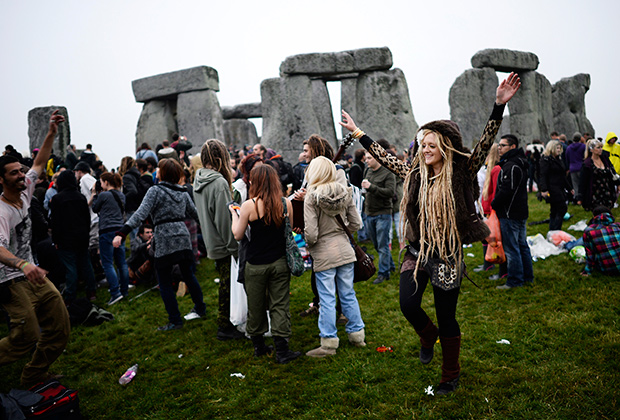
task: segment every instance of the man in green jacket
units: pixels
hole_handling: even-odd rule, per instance
[[[370,153],[366,153],[366,169],[364,173],[364,178],[362,182],[362,188],[366,190],[365,204],[366,222],[366,226],[369,236],[375,247],[379,255],[379,268],[377,277],[372,284],[379,284],[389,279],[391,271],[395,271],[395,265],[390,252],[389,235],[392,225],[392,216],[393,199],[395,192],[396,183],[394,174],[377,162]]]
[[[208,258],[214,260],[220,277],[219,288],[219,305],[217,338],[221,340],[239,339],[245,337],[230,321],[230,282],[231,256],[237,257],[238,244],[233,235],[231,228],[232,224],[228,204],[231,200],[231,173],[229,156],[224,144],[218,140],[213,139],[208,141],[202,146],[201,159],[203,167],[197,171],[193,186],[194,197]]]

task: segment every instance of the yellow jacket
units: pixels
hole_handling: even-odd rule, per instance
[[[614,167],[616,173],[620,173],[620,146],[617,141],[617,137],[615,133],[609,132],[606,137],[603,147],[603,150],[609,152],[610,156],[610,160]],[[612,138],[616,138],[616,140],[613,144],[609,144],[609,140],[614,139]]]

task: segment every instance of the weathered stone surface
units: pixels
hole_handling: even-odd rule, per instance
[[[553,129],[552,92],[552,86],[545,76],[534,71],[520,73],[521,88],[508,104],[509,111],[511,118],[510,124],[512,134],[516,135],[523,144],[529,143],[535,139],[545,140],[549,138],[549,134]]]
[[[179,134],[185,136],[194,146],[188,153],[198,153],[206,140],[214,138],[224,141],[224,132],[222,114],[215,90],[204,90],[179,94],[177,98],[177,124]]]
[[[314,133],[321,135],[335,146],[336,142],[334,126],[328,127],[327,119],[331,120],[331,108],[325,83],[320,81],[312,81],[308,76],[301,75],[288,77],[267,79],[261,83],[262,110],[263,118],[263,129],[261,143],[279,152],[287,161],[296,162],[304,140]]]
[[[174,101],[156,100],[151,100],[144,104],[138,123],[136,133],[136,143],[138,148],[144,141],[153,149],[164,140],[170,140],[172,136],[177,130],[176,122],[174,118]]]
[[[260,102],[258,103],[252,103],[235,105],[235,106],[222,107],[222,115],[224,120],[236,119],[258,118],[262,117],[261,104]]]
[[[251,145],[259,143],[255,125],[250,121],[246,119],[228,119],[223,122],[225,143],[228,145],[232,145],[238,148],[242,147],[245,145]]]
[[[502,72],[537,70],[539,63],[539,58],[533,53],[517,51],[505,49],[486,49],[477,52],[471,59],[472,67],[479,68],[489,67]]]
[[[479,140],[492,109],[498,84],[498,79],[495,70],[488,68],[481,69],[468,69],[456,79],[450,90],[449,99],[451,119],[458,124],[463,138],[463,144],[470,148]]]
[[[407,83],[403,73],[399,68],[387,71],[378,71],[361,73],[355,84],[354,98],[350,98],[353,88],[353,83],[343,81],[341,100],[342,108],[350,112],[359,127],[375,140],[383,138],[396,145],[398,149],[406,148],[415,136],[418,127],[413,114]]]
[[[280,75],[287,75],[302,74],[309,75],[319,75],[328,76],[336,74],[378,70],[386,70],[391,68],[393,64],[391,51],[386,47],[380,48],[366,48],[339,52],[302,54],[287,57],[282,63],[280,67]]]
[[[28,116],[28,131],[30,152],[36,148],[40,148],[49,130],[49,123],[51,115],[55,110],[59,110],[59,113],[65,117],[65,122],[58,125],[58,133],[53,142],[53,149],[54,153],[64,158],[66,151],[66,147],[71,143],[70,134],[70,129],[68,113],[66,107],[60,106],[50,106],[46,107],[38,107],[29,111]]]
[[[205,66],[191,68],[157,75],[132,81],[132,86],[136,102],[145,102],[152,99],[169,97],[177,94],[195,91],[206,90],[210,90],[219,91],[219,80],[217,71],[213,68]]]
[[[559,132],[567,134],[570,137],[573,133],[578,131],[582,133],[587,132],[595,136],[594,128],[586,116],[585,103],[585,95],[590,87],[590,74],[576,74],[578,75],[562,79],[553,85],[552,89],[553,101],[553,117],[554,129]]]

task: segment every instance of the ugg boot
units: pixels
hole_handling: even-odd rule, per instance
[[[349,342],[353,345],[357,347],[364,347],[366,346],[365,339],[365,333],[364,329],[359,330],[361,331],[353,332],[348,334]]]
[[[421,347],[419,356],[421,363],[426,364],[430,363],[432,361],[434,353],[434,345],[436,342],[438,335],[438,329],[430,319],[429,317],[427,324],[422,330],[416,330],[420,338]]]
[[[302,352],[290,351],[288,344],[288,339],[283,337],[277,337],[275,336],[273,337],[276,350],[276,361],[281,364],[285,364],[301,356]]]
[[[436,395],[444,395],[453,392],[458,388],[459,384],[460,371],[459,356],[460,353],[461,335],[454,337],[440,337],[443,356],[442,371],[442,377]]]
[[[339,345],[339,341],[338,337],[332,338],[321,337],[321,346],[315,349],[309,351],[305,354],[310,357],[321,357],[332,356],[336,354],[336,350]]]
[[[254,357],[258,358],[264,355],[270,355],[273,351],[273,347],[265,345],[264,337],[262,335],[258,336],[252,336],[251,338],[254,348]]]

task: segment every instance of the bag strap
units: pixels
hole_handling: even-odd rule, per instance
[[[116,190],[112,189],[110,191],[118,205],[121,211],[121,214],[125,214],[125,208],[120,198],[117,194],[119,194]]]
[[[350,231],[346,225],[345,224],[340,215],[339,214],[335,216],[335,217],[337,221],[343,229],[347,235],[350,241],[354,246],[357,245],[357,244]]]

